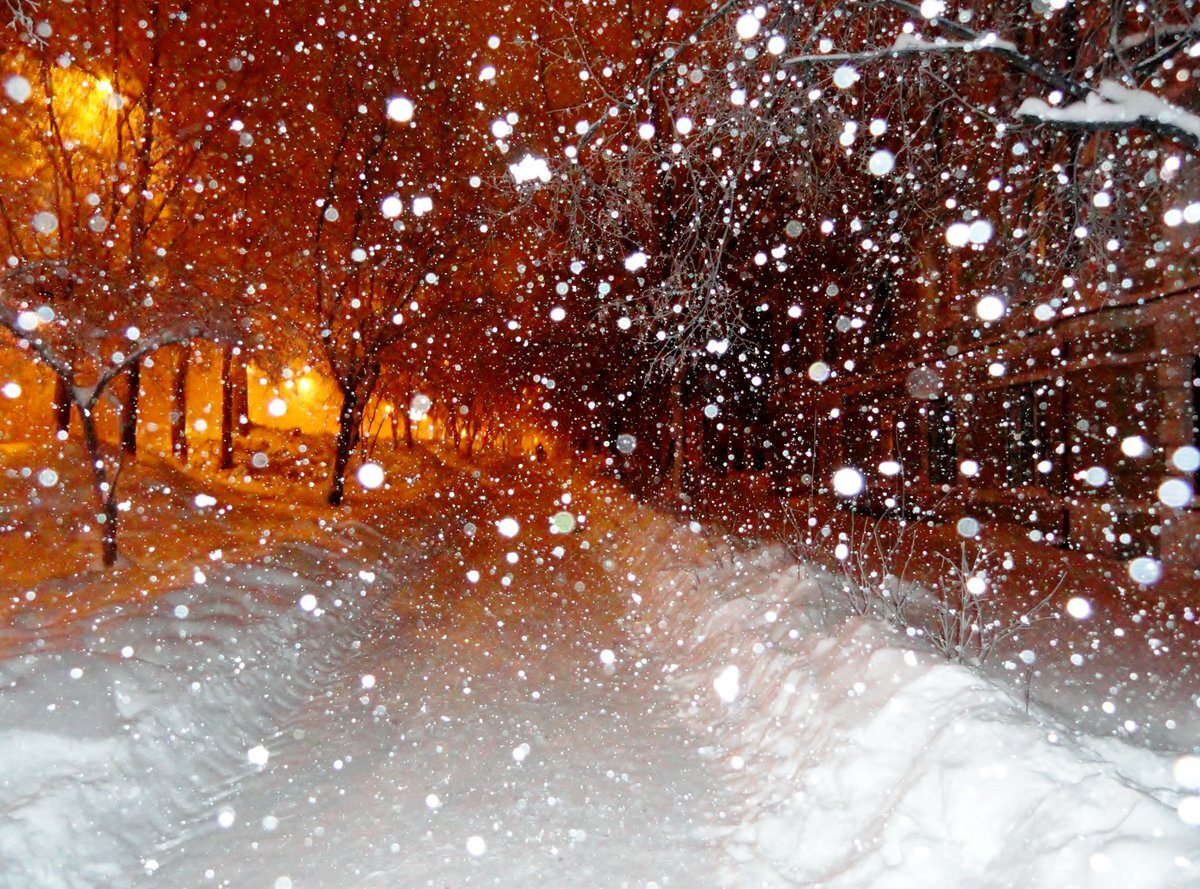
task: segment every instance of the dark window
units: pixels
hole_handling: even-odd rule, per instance
[[[1035,465],[1039,443],[1038,426],[1037,394],[1035,384],[1029,383],[1010,387],[1006,397],[1005,479],[1009,487],[1020,487],[1032,484],[1035,479]]]
[[[934,485],[954,484],[957,476],[957,413],[952,401],[944,397],[931,402],[927,409],[928,454],[929,460],[929,482]]]
[[[1193,444],[1200,446],[1200,356],[1193,356],[1191,382],[1192,425],[1193,429]]]
[[[823,360],[830,365],[837,360],[838,354],[837,310],[832,307],[825,307],[823,311]]]

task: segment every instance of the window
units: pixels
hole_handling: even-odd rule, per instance
[[[954,484],[957,476],[957,413],[952,401],[947,398],[940,398],[931,402],[927,410],[928,456],[929,460],[928,471],[929,482],[933,485]]]
[[[1009,487],[1022,487],[1035,483],[1035,465],[1040,444],[1038,430],[1038,393],[1034,382],[1009,387],[1005,401],[1006,416],[1004,422],[1006,426],[1004,479]]]

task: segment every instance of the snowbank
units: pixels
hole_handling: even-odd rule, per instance
[[[0,888],[126,886],[158,867],[164,828],[225,817],[211,787],[234,788],[239,776],[264,766],[287,715],[316,691],[358,645],[379,598],[371,594],[374,583],[388,581],[387,558],[373,532],[352,525],[339,529],[345,554],[334,556],[310,544],[287,544],[251,565],[212,564],[195,569],[192,583],[142,602],[109,606],[85,621],[4,631],[0,641]]]
[[[1061,727],[978,673],[905,646],[904,639],[877,622],[842,617],[823,605],[814,574],[777,552],[761,551],[748,557],[727,556],[706,568],[663,571],[634,612],[634,628],[651,658],[661,658],[692,729],[711,740],[707,750],[745,804],[737,823],[720,840],[740,860],[767,864],[781,886],[818,884],[833,889],[928,886],[1184,887],[1200,881],[1200,828],[1181,819],[1193,804],[1172,773],[1180,757],[1154,753],[1112,738],[1092,743]]]

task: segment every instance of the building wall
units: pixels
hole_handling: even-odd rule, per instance
[[[1197,445],[1196,384],[1200,351],[1200,288],[1124,298],[1121,305],[1099,303],[1044,323],[1035,319],[1030,308],[1018,308],[997,324],[967,323],[923,339],[902,338],[868,354],[843,346],[832,356],[828,330],[815,336],[836,375],[820,384],[797,372],[790,388],[794,430],[789,449],[830,473],[843,464],[861,469],[870,483],[864,504],[879,510],[904,504],[948,517],[967,514],[1023,525],[1033,539],[1120,559],[1150,554],[1182,576],[1200,579],[1200,514],[1195,496],[1188,508],[1169,508],[1158,501],[1158,486],[1167,478],[1195,479],[1170,463],[1177,448]],[[1149,447],[1145,457],[1123,453],[1123,439],[1140,435]],[[900,462],[904,470],[890,480],[877,470],[886,459]],[[828,478],[814,478],[809,487],[827,491]],[[858,354],[854,371],[844,370],[845,356]],[[804,477],[803,461],[793,461],[792,474]]]

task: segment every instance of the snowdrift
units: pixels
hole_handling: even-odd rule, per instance
[[[780,886],[819,885],[833,889],[939,886],[1004,887],[1185,887],[1200,882],[1200,828],[1185,823],[1187,789],[1178,786],[1197,761],[1140,749],[1115,739],[1086,738],[1068,730],[978,673],[905,645],[905,640],[880,623],[836,614],[821,602],[815,571],[797,565],[781,553],[766,550],[742,557],[728,555],[705,567],[662,571],[633,614],[634,631],[651,659],[660,659],[693,730],[710,740],[706,750],[744,805],[720,841],[733,857],[767,867]]]
[[[9,630],[0,635],[0,888],[126,887],[154,872],[170,841],[163,828],[182,836],[190,825],[222,819],[220,792],[235,792],[239,776],[264,766],[289,714],[321,688],[358,645],[379,602],[371,592],[375,580],[389,580],[387,553],[374,533],[356,525],[338,529],[344,544],[342,555],[301,543],[287,544],[251,565],[212,564],[195,568],[192,583],[135,604],[110,606],[85,621]]]

